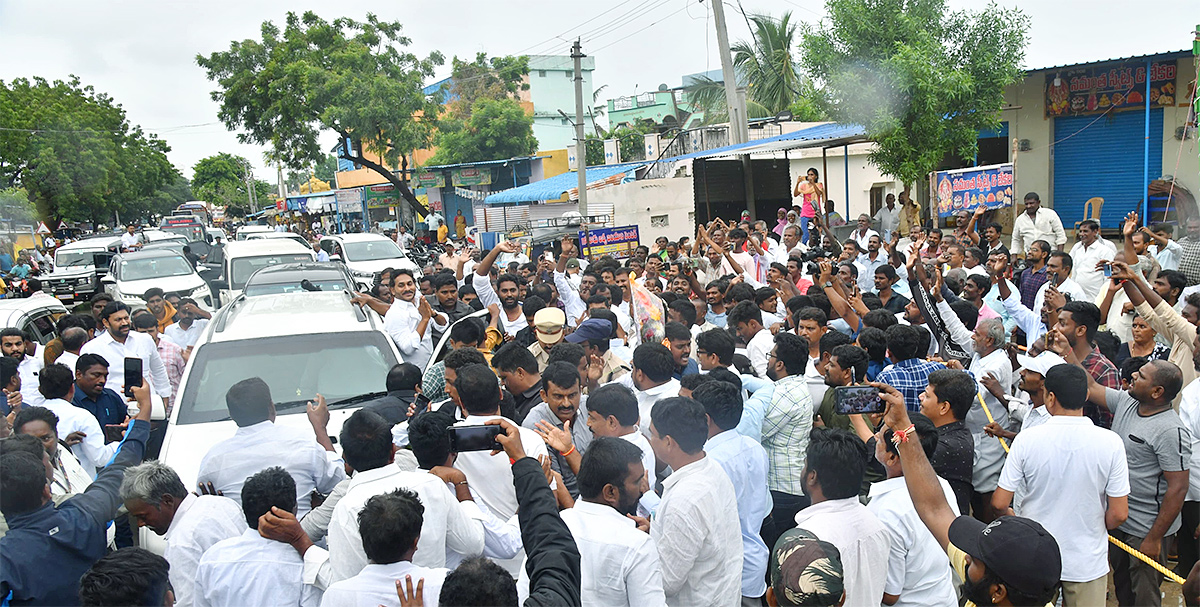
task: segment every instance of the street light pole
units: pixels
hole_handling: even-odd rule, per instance
[[[575,115],[576,149],[578,181],[578,210],[581,216],[587,217],[586,143],[583,118],[584,114],[582,64],[581,41],[577,39],[572,48],[572,57],[574,61]]]

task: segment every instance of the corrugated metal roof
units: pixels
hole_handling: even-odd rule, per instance
[[[675,162],[691,159],[725,155],[741,152],[755,152],[753,148],[768,147],[775,149],[787,149],[787,143],[844,139],[865,136],[866,132],[864,128],[858,125],[846,125],[835,123],[828,123],[773,137],[755,140],[741,144],[735,144],[663,159],[657,162]]]
[[[489,195],[485,200],[486,204],[529,202],[558,199],[565,193],[578,187],[578,175],[576,171],[570,171],[553,177]],[[644,162],[615,165],[607,165],[588,167],[585,176],[589,185],[626,173],[645,165]]]
[[[1053,70],[1091,65],[1114,62],[1121,62],[1157,58],[1175,58],[1192,57],[1192,50],[1182,50],[1180,51],[1169,51],[1129,57],[1117,57],[1094,61],[1066,64],[1031,69],[1025,70],[1028,73]]]

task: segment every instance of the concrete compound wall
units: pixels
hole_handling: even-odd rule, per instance
[[[689,177],[637,181],[596,190],[588,190],[588,201],[614,205],[614,226],[638,225],[641,243],[649,245],[657,236],[666,236],[674,241],[683,236],[695,237],[693,180]],[[656,224],[664,220],[666,225],[651,225]]]

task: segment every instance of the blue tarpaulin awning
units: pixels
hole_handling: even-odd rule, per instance
[[[578,173],[574,170],[562,174],[515,188],[495,193],[486,197],[485,204],[493,204],[543,201],[557,199],[570,190],[578,187]],[[604,165],[587,168],[585,176],[589,185],[624,173],[628,173],[646,164],[644,162],[615,165]]]

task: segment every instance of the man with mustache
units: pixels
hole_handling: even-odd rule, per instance
[[[586,420],[586,412],[580,418],[581,380],[577,367],[565,362],[556,362],[548,365],[542,375],[541,402],[532,409],[522,422],[523,427],[537,431],[550,448],[551,467],[562,475],[564,484],[574,498],[580,495],[576,477],[582,461],[582,454],[586,452],[593,438]]]
[[[100,314],[100,318],[106,331],[82,347],[81,354],[98,354],[110,363],[106,387],[121,395],[125,387],[124,360],[128,358],[138,358],[142,360],[143,376],[147,378],[152,392],[165,400],[172,396],[171,388],[166,369],[153,339],[148,335],[132,331],[132,325],[129,306],[121,302],[114,301],[108,303]]]

